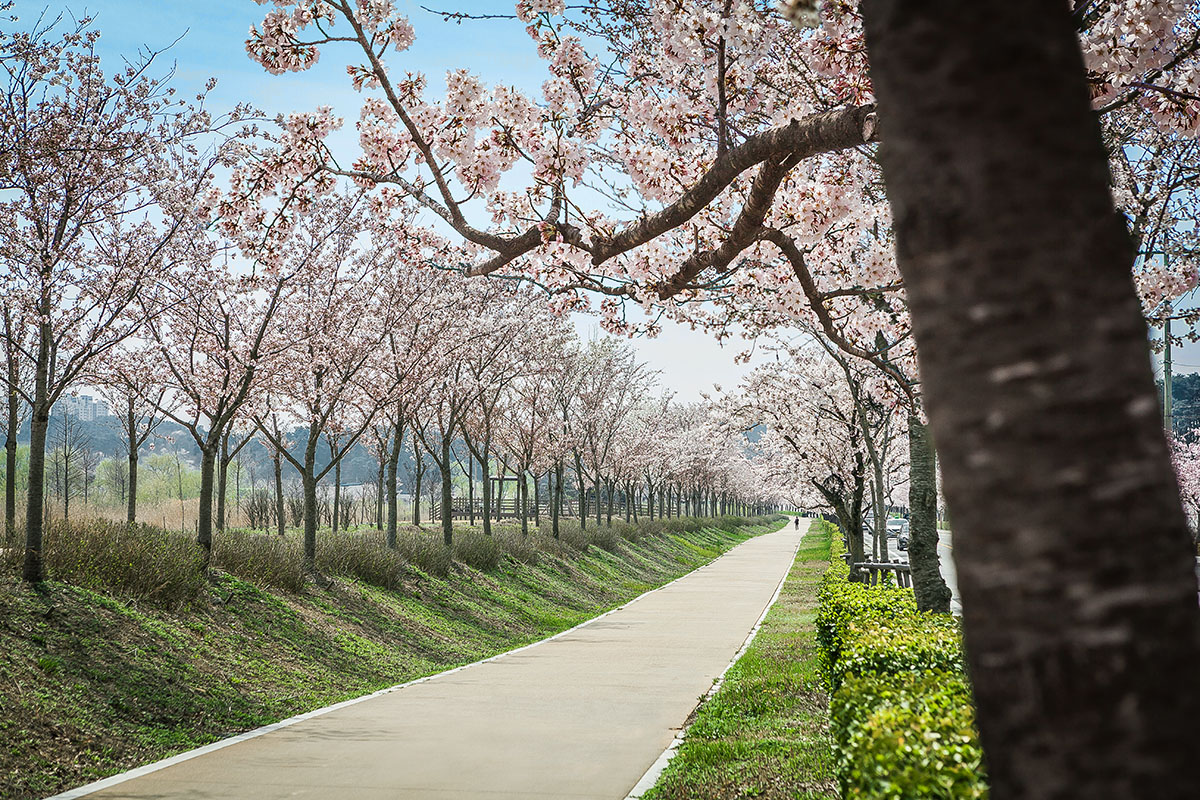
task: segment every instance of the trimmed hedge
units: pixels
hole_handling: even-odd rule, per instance
[[[935,671],[907,671],[883,676],[858,677],[846,680],[831,708],[831,726],[835,732],[835,759],[844,797],[881,798],[908,800],[912,798],[981,799],[988,795],[976,731],[970,690],[962,673]]]
[[[911,590],[886,583],[872,587],[848,581],[849,569],[841,557],[844,551],[835,528],[832,561],[820,585],[816,627],[821,671],[830,691],[831,729],[842,797],[905,800],[912,798],[987,798],[987,787],[975,725],[973,701],[964,666],[960,625],[955,617],[918,612]]]

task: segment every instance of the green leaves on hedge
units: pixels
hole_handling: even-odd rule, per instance
[[[821,584],[816,624],[822,674],[830,689],[832,728],[842,797],[899,800],[914,798],[986,798],[987,787],[975,725],[973,702],[965,671],[959,622],[953,616],[918,613],[911,590],[889,585],[868,586],[850,582],[839,536],[835,534],[831,565]]]

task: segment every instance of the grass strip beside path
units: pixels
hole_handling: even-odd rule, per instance
[[[684,740],[656,785],[643,796],[643,800],[722,800],[728,798],[786,798],[790,800],[838,797],[830,739],[828,701],[817,666],[814,622],[819,581],[830,560],[830,533],[813,528],[806,534],[779,597],[747,651],[729,671],[719,692],[699,708]]]

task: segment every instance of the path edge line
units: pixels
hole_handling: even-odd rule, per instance
[[[805,532],[797,541],[788,568],[779,582],[773,595],[740,648],[715,681],[712,686],[699,700],[690,712],[688,717],[713,697],[723,685],[727,674],[746,652],[752,644],[770,611],[776,603],[795,563],[800,546],[809,533],[807,528]],[[672,741],[647,770],[623,800],[638,800],[657,783],[659,778],[676,754],[691,726],[687,725],[678,731]],[[810,520],[809,529],[813,525]]]
[[[691,575],[710,566],[740,547],[758,538],[754,536],[734,546],[716,558],[660,586],[645,592],[610,610],[551,636],[492,656],[388,687],[334,704],[306,712],[147,764],[45,798],[45,800],[74,800],[225,748],[320,716],[416,685],[487,663],[542,645],[572,633],[630,606],[648,596],[665,589]],[[755,634],[765,615],[766,611],[754,628]],[[776,592],[776,598],[782,586],[782,580]],[[743,650],[748,647],[749,639],[743,646]],[[742,655],[740,650],[734,661]],[[774,604],[774,597],[767,608]]]

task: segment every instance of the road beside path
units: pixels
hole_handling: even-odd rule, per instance
[[[956,615],[961,615],[962,611],[961,599],[958,586],[956,567],[953,556],[953,550],[951,532],[946,530],[938,530],[938,541],[937,550],[940,571],[943,578],[951,592],[951,612]],[[908,563],[908,551],[900,550],[895,539],[888,539],[889,557],[904,563]]]
[[[748,540],[711,563],[606,615],[538,644],[378,695],[191,757],[173,759],[169,766],[139,770],[129,779],[85,795],[91,798],[244,798],[521,798],[624,798],[671,741],[714,680],[722,674],[768,606],[791,565],[801,534],[790,524],[776,532]]]

